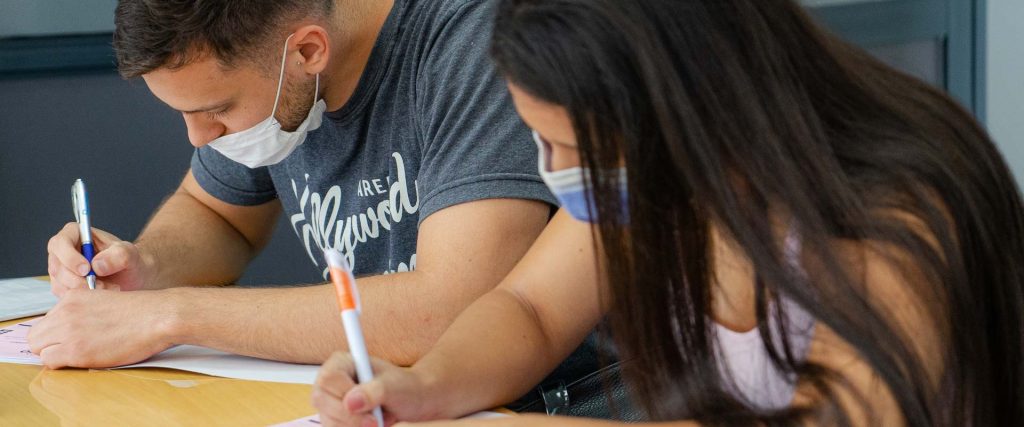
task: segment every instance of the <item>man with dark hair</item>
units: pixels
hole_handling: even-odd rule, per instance
[[[94,233],[101,250],[91,265],[103,290],[82,291],[90,266],[79,252],[78,230],[70,224],[49,241],[49,274],[60,303],[34,327],[29,344],[48,367],[104,367],[140,361],[175,344],[195,344],[250,356],[302,363],[320,363],[345,344],[331,288],[325,284],[299,288],[231,289],[203,287],[233,282],[266,243],[277,219],[284,211],[317,271],[327,275],[322,250],[339,248],[360,277],[365,333],[370,353],[400,364],[410,364],[428,349],[461,310],[500,281],[521,258],[545,225],[555,201],[537,175],[536,147],[515,113],[506,88],[486,57],[493,2],[486,0],[213,0],[197,1],[123,0],[117,5],[114,41],[120,71],[126,78],[141,76],[157,98],[182,113],[194,151],[190,169],[178,190],[164,203],[135,242],[126,242],[99,230]]]

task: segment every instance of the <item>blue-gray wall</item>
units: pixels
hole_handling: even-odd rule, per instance
[[[46,274],[46,242],[64,223],[74,220],[70,202],[70,186],[75,178],[83,178],[89,187],[95,226],[112,232],[124,239],[133,239],[164,198],[174,190],[186,171],[192,150],[180,116],[153,97],[141,80],[125,81],[113,71],[79,75],[0,78],[0,278]],[[265,283],[282,284],[316,280],[317,276],[290,227],[282,221],[271,244],[243,279],[243,283]]]
[[[118,0],[1,0],[0,5],[0,37],[21,36],[36,36],[109,32],[113,31],[113,13]]]
[[[1020,185],[1024,185],[1024,0],[988,0],[987,51],[988,62],[987,73],[987,121],[990,132],[1013,169]]]

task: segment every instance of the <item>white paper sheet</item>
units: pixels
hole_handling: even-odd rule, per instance
[[[57,303],[57,299],[50,291],[49,282],[33,278],[20,278],[16,279],[0,280],[0,321],[16,319],[45,313]]]
[[[203,347],[187,345],[180,345],[167,350],[141,363],[114,368],[119,369],[142,367],[154,367],[174,369],[200,373],[213,376],[258,381],[301,384],[313,384],[319,369],[319,365],[306,365],[285,363],[231,354]]]
[[[313,384],[320,366],[284,363],[236,355],[198,346],[183,345],[174,347],[156,355],[141,363],[113,368],[118,369],[141,367],[157,367],[195,372],[213,376],[258,381],[304,384]],[[26,337],[36,319],[0,328],[0,363],[8,363],[41,365],[41,360],[30,352]]]
[[[300,427],[317,426],[321,425],[319,415],[314,415],[307,417],[271,426],[272,427]],[[480,412],[461,418],[463,419],[485,419],[506,417],[510,415],[495,412],[486,411]]]

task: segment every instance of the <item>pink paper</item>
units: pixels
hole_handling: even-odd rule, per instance
[[[321,425],[319,414],[271,426],[269,427],[302,427],[317,426]],[[479,419],[500,418],[508,416],[508,415],[495,412],[485,411],[469,415],[462,419]]]
[[[29,364],[40,365],[41,361],[37,356],[31,353],[27,339],[27,335],[36,319],[7,326],[0,328],[0,362],[24,364]]]

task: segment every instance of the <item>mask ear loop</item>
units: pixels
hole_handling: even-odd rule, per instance
[[[315,88],[313,98],[313,104],[315,105],[318,99],[319,91],[319,72],[315,77]]]
[[[288,43],[293,35],[294,37],[294,33],[287,37],[282,55],[281,66],[279,77],[279,82],[276,93],[275,98],[273,110],[271,116],[272,118],[276,116],[276,112],[283,84],[283,79],[285,72],[285,67],[287,55],[287,51]]]
[[[548,142],[542,138],[536,130],[532,130],[532,135],[538,148],[539,164],[542,170],[546,172],[551,172],[550,157],[551,148]]]

